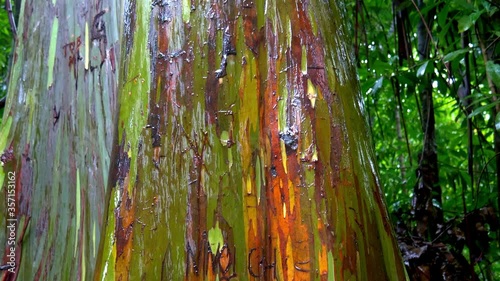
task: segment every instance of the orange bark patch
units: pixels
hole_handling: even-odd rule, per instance
[[[132,253],[132,247],[133,225],[135,218],[135,208],[133,198],[130,198],[128,193],[129,179],[127,175],[122,190],[121,205],[115,210],[116,222],[115,230],[117,253],[116,267],[115,269],[119,280],[128,280],[129,265]]]

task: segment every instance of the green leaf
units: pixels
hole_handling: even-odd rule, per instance
[[[390,64],[385,61],[381,60],[382,59],[378,59],[374,61],[371,67],[377,74],[382,75],[380,74],[385,74],[387,70],[392,68]]]
[[[488,61],[486,64],[486,70],[493,82],[497,87],[500,87],[500,65],[498,64],[496,64],[492,61]]]
[[[470,48],[464,48],[466,49],[462,49],[451,52],[447,54],[443,57],[443,61],[446,62],[452,61],[459,57],[462,58],[462,55],[470,51]]]
[[[497,11],[498,13],[498,8],[496,7],[491,8],[491,5],[488,3],[487,5],[483,4],[483,5],[488,13],[488,14],[490,17],[494,15]],[[484,2],[482,3],[486,3],[488,2]]]
[[[485,101],[487,101],[491,99],[495,96],[500,98],[500,95],[489,95],[475,94],[470,97],[470,98],[472,101],[471,105],[476,105],[481,103]]]
[[[474,10],[474,6],[466,0],[457,0],[453,1],[450,1],[453,3],[450,3],[453,7],[463,11],[470,11]]]
[[[446,94],[448,90],[448,86],[446,80],[443,78],[439,76],[438,76],[436,80],[437,80],[438,85],[438,89],[441,94]]]
[[[500,131],[500,113],[499,111],[496,115],[495,120],[495,129],[498,131]]]
[[[428,67],[429,60],[426,61],[418,68],[417,73],[417,77],[422,77],[420,76],[426,75],[424,74],[428,71],[427,67]]]
[[[372,94],[375,94],[376,93],[382,88],[383,84],[383,80],[384,80],[383,76],[381,77],[375,81],[375,82],[372,88]]]
[[[361,84],[361,89],[363,93],[367,93],[372,87],[376,80],[373,78],[369,78],[371,79],[366,79],[364,83]]]
[[[439,26],[445,26],[447,23],[448,19],[449,7],[451,6],[445,5],[439,13],[437,19]]]
[[[413,86],[417,81],[413,72],[402,72],[401,74],[400,72],[398,79],[400,83],[400,84],[404,85]]]
[[[217,222],[215,227],[214,227],[208,231],[208,240],[212,251],[220,250],[223,246],[224,244],[224,240],[221,229],[219,227],[219,222]]]
[[[483,9],[482,11],[471,13],[472,14],[462,16],[458,21],[458,28],[460,33],[461,33],[468,30],[472,26],[474,25],[477,20],[481,15],[484,11]]]
[[[473,111],[468,117],[470,118],[482,113],[492,108],[498,104],[499,102],[500,101],[496,101],[491,103],[490,103],[483,106],[477,108],[473,110]]]

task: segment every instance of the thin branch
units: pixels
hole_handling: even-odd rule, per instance
[[[426,20],[418,6],[415,2],[414,0],[411,0],[412,3],[415,7],[428,34],[429,38],[429,39],[434,47],[436,52],[435,56],[443,63],[449,74],[451,71],[449,68],[449,66],[446,62],[445,64],[443,59],[444,57],[443,55],[442,57],[438,48],[438,45],[436,41],[434,41],[431,30],[428,25]]]
[[[495,155],[490,158],[483,166],[480,173],[478,178],[476,182],[476,187],[477,185],[476,192],[476,198],[478,198],[480,191],[480,184],[483,174],[487,174],[487,168],[490,163],[494,160],[496,160],[499,156],[500,158],[500,153],[495,153]],[[478,200],[476,200],[474,208],[475,210],[477,207]],[[498,195],[496,196],[500,196],[500,195]]]
[[[410,167],[412,167],[413,166],[412,161],[412,156],[410,146],[407,129],[406,122],[405,122],[403,106],[401,100],[399,82],[397,78],[399,76],[395,76],[391,77],[391,80],[393,87],[394,92],[397,100],[399,113],[401,117],[402,121],[405,138],[406,146],[408,154]]]
[[[12,9],[12,5],[10,0],[6,0],[5,4],[5,8],[8,13],[9,21],[11,29],[11,31],[15,39],[17,36],[17,30],[13,12]]]
[[[368,68],[370,67],[369,60],[368,62],[369,54],[369,48],[367,32],[365,17],[366,9],[364,9],[365,13],[363,13],[363,9],[361,8],[360,12],[362,23],[363,29],[362,27],[362,31],[364,38],[365,44],[365,48],[366,62],[367,60],[366,67]],[[365,5],[364,1],[361,1],[361,5],[364,6],[366,6]],[[368,15],[367,16],[368,18]]]
[[[421,19],[421,20],[425,27],[428,34],[429,38],[436,49],[437,49],[437,45],[433,38],[431,31],[424,16],[422,14],[419,8],[415,2],[416,1],[412,0],[411,1],[415,7]]]

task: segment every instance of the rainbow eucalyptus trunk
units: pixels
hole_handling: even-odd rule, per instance
[[[26,0],[21,3],[18,29],[7,101],[0,134],[0,149],[2,165],[0,169],[0,217],[1,265],[7,265],[0,274],[0,280],[87,280],[93,276],[105,208],[106,185],[108,181],[110,157],[116,117],[116,100],[118,72],[118,61],[120,50],[118,24],[121,20],[122,9],[120,2],[111,0],[93,1],[54,0],[50,1]]]
[[[96,268],[95,280],[405,280],[405,273],[385,210],[364,120],[354,66],[342,16],[335,1],[275,1],[271,0],[237,1],[158,1],[126,1],[120,79],[118,128],[112,160],[111,181],[106,227],[101,238],[100,256]]]

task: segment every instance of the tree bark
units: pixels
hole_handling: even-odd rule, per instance
[[[91,0],[77,3],[69,0],[36,1],[24,0],[21,5],[17,42],[0,140],[1,162],[0,172],[1,200],[16,203],[12,216],[8,208],[0,208],[1,216],[15,221],[14,269],[2,272],[2,280],[254,280],[404,280],[406,276],[385,209],[365,123],[351,51],[340,10],[334,1],[223,1],[167,0],[135,1]],[[11,234],[6,221],[1,220],[0,240],[7,246]],[[9,246],[1,249],[4,263],[9,262],[12,251]]]
[[[60,0],[44,1],[24,0],[20,6],[20,15],[8,95],[0,136],[0,146],[2,165],[0,169],[0,202],[14,203],[14,209],[0,208],[0,227],[1,254],[4,264],[10,261],[13,252],[15,269],[1,271],[1,280],[88,280],[93,274],[104,215],[106,187],[108,180],[111,148],[116,117],[116,97],[119,65],[116,59],[120,57],[120,47],[118,25],[121,21],[122,8],[120,2],[107,0],[85,1]],[[13,232],[15,236],[15,245],[5,243]],[[12,222],[15,226],[10,232],[7,228]]]
[[[126,3],[124,36],[117,136],[113,154],[106,226],[103,230],[95,279],[137,280],[404,280],[406,276],[385,209],[367,131],[354,65],[342,16],[335,1],[245,1],[185,1],[130,1]]]

